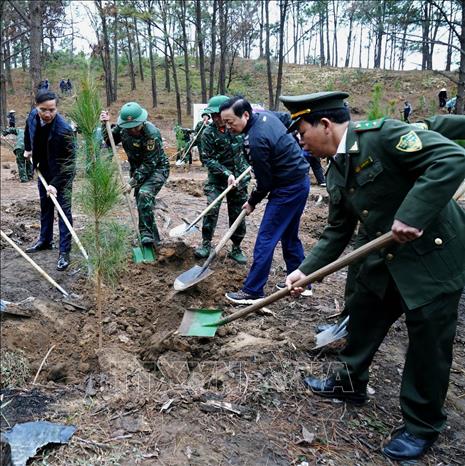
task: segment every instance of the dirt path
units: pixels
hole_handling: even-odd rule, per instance
[[[48,464],[194,465],[217,464],[257,465],[322,464],[388,464],[378,450],[391,431],[399,425],[398,391],[407,340],[404,322],[396,322],[372,364],[370,402],[360,409],[319,399],[302,389],[301,375],[308,372],[326,374],[335,362],[335,349],[312,354],[314,324],[331,320],[342,307],[345,270],[316,285],[313,298],[285,299],[264,311],[220,329],[214,339],[181,338],[169,334],[178,327],[185,309],[200,307],[224,308],[225,313],[231,312],[223,293],[239,288],[249,268],[235,265],[223,250],[210,278],[183,293],[175,293],[172,287],[175,277],[196,263],[192,250],[202,239],[196,234],[183,241],[169,241],[168,230],[182,221],[181,217],[192,218],[206,206],[201,187],[206,173],[197,166],[190,173],[173,168],[169,183],[160,191],[157,216],[164,241],[157,264],[136,265],[130,262],[116,289],[106,288],[104,319],[104,348],[97,352],[97,328],[92,291],[76,249],[73,253],[74,262],[66,274],[55,271],[57,251],[47,251],[33,256],[60,284],[80,297],[77,301],[85,310],[68,305],[10,247],[1,248],[1,297],[15,302],[33,295],[32,318],[3,318],[1,324],[2,350],[21,350],[31,366],[29,382],[19,390],[4,390],[5,400],[13,400],[2,412],[10,424],[24,420],[45,419],[75,424],[79,429],[69,445],[41,454]],[[421,464],[463,464],[465,447],[464,348],[465,304],[462,300],[451,382],[446,406],[449,416],[447,430]],[[2,183],[1,227],[23,248],[37,237],[39,209],[36,183],[20,184],[13,173],[13,155],[2,149],[1,179]],[[327,211],[325,190],[315,187],[302,220],[301,236],[307,249],[315,243],[325,223]],[[263,205],[248,220],[248,233],[243,245],[250,262],[254,240],[263,210]],[[267,292],[285,277],[281,253],[277,249]],[[47,350],[55,345],[35,387],[30,383]],[[226,207],[222,208],[216,237],[227,230]],[[79,233],[86,219],[75,210],[75,223]],[[130,223],[123,204],[115,216]],[[2,417],[1,428],[7,425]]]

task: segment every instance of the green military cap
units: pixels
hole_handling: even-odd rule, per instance
[[[280,96],[280,99],[291,114],[291,117],[293,121],[288,130],[290,133],[296,129],[297,124],[302,118],[305,115],[319,111],[333,110],[337,109],[346,108],[346,104],[344,100],[350,95],[346,92],[334,91],[329,92],[321,92],[310,94],[294,96]]]
[[[121,109],[117,122],[118,126],[125,128],[133,128],[139,126],[147,120],[148,112],[137,103],[135,102],[129,102],[124,105]]]
[[[224,95],[218,95],[214,96],[209,100],[208,105],[204,112],[210,115],[214,113],[219,113],[219,109],[221,105],[229,100],[229,97],[228,97]]]

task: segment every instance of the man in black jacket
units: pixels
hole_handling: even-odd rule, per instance
[[[300,220],[308,197],[310,186],[308,174],[309,166],[302,154],[301,148],[293,136],[287,133],[287,129],[279,119],[271,112],[254,113],[249,102],[241,97],[234,97],[220,106],[221,117],[232,134],[245,134],[244,143],[245,152],[253,169],[257,185],[242,208],[250,214],[257,204],[268,196],[268,201],[254,247],[254,262],[241,291],[227,293],[226,297],[231,301],[238,304],[250,304],[263,298],[265,285],[270,271],[275,247],[280,240],[288,273],[304,256],[303,246],[298,236]]]
[[[25,157],[32,157],[34,169],[39,169],[49,186],[45,189],[41,181],[38,182],[41,210],[41,224],[40,237],[34,245],[28,248],[25,252],[32,253],[52,248],[54,212],[54,205],[49,196],[55,196],[71,224],[72,224],[71,204],[71,192],[75,169],[75,148],[73,132],[71,127],[57,111],[58,98],[54,92],[42,91],[36,95],[36,108],[32,110],[26,122],[25,135]],[[59,224],[60,237],[59,248],[59,257],[56,270],[63,271],[69,266],[69,255],[71,247],[71,234],[60,217]]]

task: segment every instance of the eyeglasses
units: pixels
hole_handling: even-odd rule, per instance
[[[56,112],[57,110],[56,108],[52,109],[49,109],[41,108],[39,106],[38,111],[43,114],[48,113],[52,114]]]

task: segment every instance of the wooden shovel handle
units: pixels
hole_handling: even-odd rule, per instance
[[[464,180],[459,187],[453,197],[454,200],[457,201],[458,201],[465,192],[465,180]]]
[[[108,139],[109,139],[113,154],[113,158],[115,159],[118,169],[120,179],[123,189],[126,185],[120,161],[118,156],[116,147],[113,136],[112,130],[109,121],[106,121],[105,123],[107,134]],[[131,202],[128,192],[124,192],[124,194],[128,207],[133,225],[134,229],[136,233],[141,247],[141,239],[139,233],[138,226],[133,208]]]
[[[70,295],[40,267],[7,236],[4,232],[0,230],[1,237],[6,241],[24,258],[33,266],[35,270],[39,272],[44,278],[61,292],[66,298]]]
[[[229,229],[226,233],[222,238],[214,250],[210,255],[202,267],[202,272],[207,269],[210,264],[234,233],[237,229],[245,217],[247,213],[244,209],[241,212]]]
[[[73,238],[80,250],[86,260],[88,260],[88,255],[78,237],[74,229],[70,223],[58,201],[54,195],[50,192],[49,196],[56,208],[63,221],[70,232]],[[41,173],[39,169],[36,169],[37,174],[45,189],[49,186],[45,179]]]
[[[194,226],[201,219],[218,203],[236,186],[230,185],[216,198],[196,217],[194,221],[189,224],[185,231],[186,232]],[[253,167],[249,166],[236,180],[237,183],[241,181],[247,174],[249,174]]]
[[[302,287],[302,288],[331,274],[377,250],[387,246],[394,241],[393,232],[389,232],[371,241],[357,249],[323,267],[293,284],[295,288]],[[286,296],[291,292],[286,288],[272,294],[260,301],[234,313],[216,323],[217,326],[221,326],[247,315]]]

